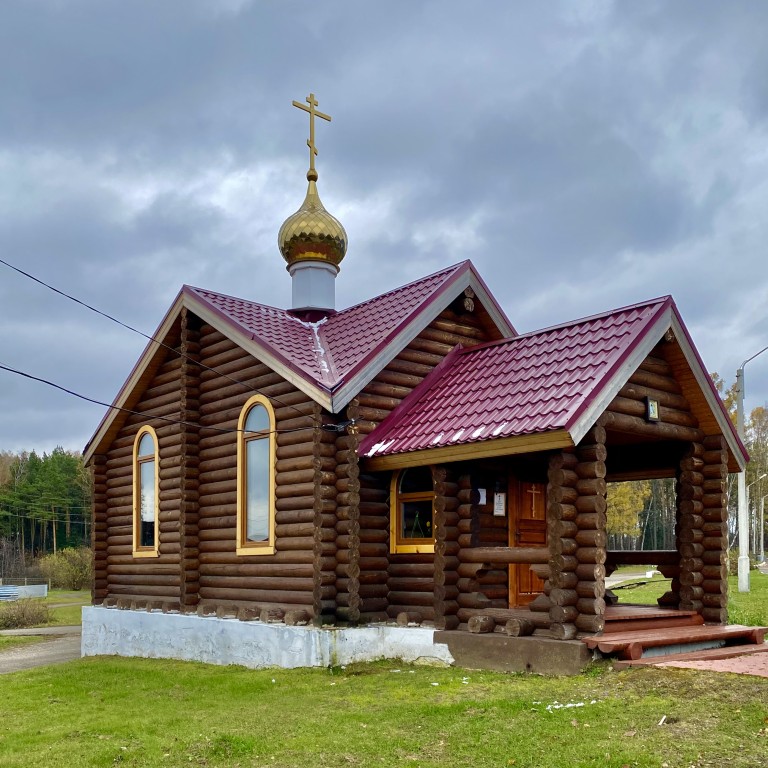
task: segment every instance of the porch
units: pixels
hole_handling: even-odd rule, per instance
[[[499,609],[484,609],[476,612],[469,619],[466,632],[436,633],[435,642],[445,642],[460,664],[480,663],[484,666],[503,671],[528,671],[549,674],[573,674],[584,667],[596,652],[617,659],[616,668],[634,665],[651,665],[660,661],[715,658],[719,659],[756,653],[768,653],[765,637],[768,628],[737,625],[705,624],[702,616],[694,611],[640,605],[625,604],[606,607],[602,634],[586,636],[576,641],[554,642],[541,613],[527,608]],[[494,638],[499,636],[506,637],[506,643]],[[490,640],[487,647],[482,647],[486,637]],[[465,635],[467,639],[462,639],[454,635]]]

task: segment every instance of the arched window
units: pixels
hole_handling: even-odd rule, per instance
[[[434,553],[433,515],[434,511],[434,484],[430,467],[414,467],[395,473],[392,480],[390,498],[391,502],[390,549],[391,553]]]
[[[133,465],[133,557],[159,557],[159,519],[158,440],[153,427],[145,426],[139,430],[134,443]]]
[[[265,397],[258,395],[250,398],[242,410],[238,424],[238,488],[237,515],[237,555],[260,555],[273,554],[275,550],[274,500],[275,490],[275,422],[272,407]]]

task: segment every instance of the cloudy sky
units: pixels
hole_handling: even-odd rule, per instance
[[[520,332],[672,292],[707,365],[732,381],[738,364],[768,344],[768,4],[698,0],[671,2],[406,1],[380,2],[281,0],[3,0],[0,9],[0,258],[150,333],[184,282],[284,307],[290,302],[290,282],[275,243],[280,223],[299,206],[305,191],[307,119],[290,104],[313,91],[334,122],[317,125],[319,187],[324,203],[345,225],[351,243],[337,283],[337,305],[347,306],[463,259],[471,258]],[[144,341],[0,265],[0,364],[27,371],[101,400],[112,400],[144,346]],[[104,410],[0,370],[0,450],[83,448]],[[768,401],[768,352],[747,366],[747,409]]]

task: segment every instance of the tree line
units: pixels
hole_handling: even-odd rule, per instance
[[[78,547],[90,544],[91,496],[91,481],[80,454],[57,447],[50,453],[0,451],[0,538],[20,552],[22,557],[29,556],[36,557],[69,547]]]

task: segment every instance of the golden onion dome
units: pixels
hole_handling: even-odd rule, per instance
[[[300,208],[285,220],[278,233],[278,243],[280,250],[289,267],[299,261],[319,261],[329,263],[338,267],[345,255],[347,247],[347,234],[341,223],[325,209],[319,197],[316,185],[317,173],[312,168],[307,175],[309,184],[306,196]]]

